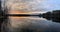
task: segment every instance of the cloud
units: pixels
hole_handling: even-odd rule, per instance
[[[60,9],[59,7],[60,7],[59,3],[60,5],[60,2],[57,0],[5,0],[6,2],[6,7],[7,5],[8,9],[13,10],[26,11],[24,12],[29,11],[34,11],[32,12],[37,11],[41,12],[40,11],[46,12],[44,11],[49,11],[55,9]]]
[[[22,11],[20,10],[25,11],[41,11],[42,10],[41,6],[42,4],[41,3],[45,0],[8,0],[6,3],[7,7],[12,10],[18,10]]]

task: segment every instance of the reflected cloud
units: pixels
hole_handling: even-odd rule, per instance
[[[39,18],[38,16],[35,17],[34,15],[34,17],[32,16],[28,17],[30,16],[25,17],[23,16],[19,17],[15,16],[11,16],[8,18],[15,19],[24,19],[22,20],[27,19],[38,20],[47,20],[43,18]]]
[[[29,17],[22,17],[24,16],[20,17],[11,17],[13,16],[9,17],[9,22],[10,20],[11,25],[13,28],[17,28],[20,27],[21,29],[21,25],[24,26],[22,25],[26,26],[30,24],[31,26],[31,23],[37,23],[37,20],[39,22],[43,20],[44,21],[47,19],[36,17],[31,17],[33,16]]]

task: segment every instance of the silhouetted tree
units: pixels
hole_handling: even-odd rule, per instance
[[[60,22],[60,10],[52,10],[54,11],[50,12],[43,13],[43,18],[45,18],[49,20],[50,19],[55,22]]]

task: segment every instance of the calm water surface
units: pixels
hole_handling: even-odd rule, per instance
[[[4,29],[8,32],[60,32],[60,23],[53,22],[50,20],[44,19],[46,18],[38,17],[32,17],[34,16],[28,17],[16,17],[10,16],[12,17],[9,17],[6,29]]]

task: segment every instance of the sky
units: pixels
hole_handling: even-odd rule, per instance
[[[6,2],[5,1],[5,6],[7,6],[10,11],[15,11],[13,10],[19,11],[21,11],[28,12],[26,11],[31,12],[29,11],[34,12],[45,12],[55,10],[60,10],[60,0],[5,0]],[[2,1],[3,1],[4,0],[2,0]]]

